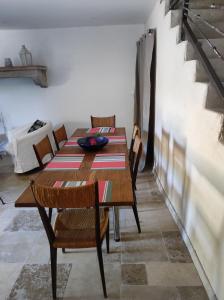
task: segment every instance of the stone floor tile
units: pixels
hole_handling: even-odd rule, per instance
[[[90,248],[88,249],[65,249],[66,253],[64,253],[63,254],[62,249],[58,249],[57,254],[58,252],[57,257],[58,263],[71,263],[73,264],[79,262],[80,264],[84,263],[85,264],[98,264],[97,257],[97,253],[96,248]]]
[[[155,231],[159,232],[164,231],[178,231],[178,228],[170,214],[167,208],[163,206],[158,208],[158,207],[153,209],[147,206],[143,206],[145,207],[140,207],[138,210],[139,218],[141,226],[142,231]],[[132,213],[128,213],[125,217],[125,221],[124,230],[127,228],[128,231],[134,230],[135,226],[136,228],[136,223]]]
[[[0,235],[0,262],[16,263],[20,263],[25,262],[28,258],[30,254],[32,249],[38,241],[41,236],[41,232],[5,232]]]
[[[175,262],[192,263],[192,259],[191,258],[188,250],[179,232],[162,232],[163,240],[164,238],[166,248],[167,248],[169,259],[171,262]]]
[[[28,264],[23,266],[22,270],[13,287],[9,297],[10,300],[25,300],[36,299],[34,300],[52,299],[51,272],[49,264],[40,265],[36,264],[30,265]],[[57,294],[59,298],[63,297],[66,286],[71,268],[71,265],[67,264],[57,264]]]
[[[101,279],[98,261],[95,261],[91,263],[81,263],[77,262],[71,266],[72,268],[63,299],[65,300],[78,299],[80,300],[97,299],[97,300],[104,299]],[[116,263],[111,264],[104,264],[105,277],[108,299],[120,299],[120,289],[121,275],[120,264]]]
[[[146,209],[145,206],[143,211],[143,209],[139,209],[138,212],[140,223],[142,231],[143,232],[149,231],[153,231],[160,232],[160,228],[158,219],[156,219],[151,211],[151,209],[147,207]],[[132,213],[126,214],[125,219],[124,231],[131,232],[135,232],[137,231],[137,227],[136,222],[134,217],[133,212]],[[148,215],[149,213],[149,217]]]
[[[152,262],[150,263],[146,263],[147,274],[148,278],[148,285],[153,286],[202,286],[202,283],[197,272],[193,263],[180,263],[160,262]]]
[[[2,244],[0,248],[0,262],[15,263],[25,263],[26,260],[30,250],[25,244],[6,244],[8,245]],[[25,246],[25,250],[24,248]]]
[[[38,231],[34,232],[23,231],[19,232],[4,232],[0,234],[0,244],[8,244],[6,243],[13,244],[23,243],[26,244],[32,244],[36,241],[41,237],[43,236],[43,232]]]
[[[129,232],[130,233],[122,233],[121,238],[122,236],[122,252],[121,259],[122,263],[135,263],[139,262],[160,261],[168,261],[166,250],[163,243],[161,234],[153,232],[141,233],[142,234]]]
[[[34,210],[19,210],[18,213],[13,219],[11,223],[8,227],[6,227],[4,231],[39,231],[44,230],[44,228],[39,214],[37,209],[32,209]]]
[[[13,209],[10,205],[10,207],[7,205],[1,206],[1,203],[0,206],[0,212],[1,210],[0,219],[0,232],[2,232],[9,226],[16,215],[18,215],[19,211],[20,210],[16,210],[13,206]]]
[[[155,210],[166,208],[166,206],[164,202],[162,201],[158,201],[154,200],[150,201],[148,199],[144,199],[144,198],[139,201],[138,201],[137,205],[138,211],[139,213],[146,210],[146,209],[150,211],[157,211]]]
[[[21,263],[0,263],[0,299],[7,299],[16,280],[20,273],[23,266],[23,264]]]
[[[176,288],[174,287],[163,287],[143,286],[138,286],[122,285],[121,288],[121,300],[181,300],[180,296]]]
[[[147,277],[145,264],[121,264],[121,270],[122,284],[133,285],[146,285],[147,283]]]
[[[45,231],[42,231],[40,236],[33,245],[33,246],[29,252],[28,256],[26,260],[26,264],[45,264],[49,263],[50,257],[50,249],[49,244]],[[58,253],[60,250],[59,248]]]
[[[196,287],[192,286],[194,287],[177,287],[177,289],[181,297],[181,300],[209,300],[209,299],[205,290],[204,287]]]
[[[160,230],[164,232],[169,231],[179,231],[179,230],[170,213],[168,209],[166,208],[160,210],[154,211],[153,212],[154,217],[158,219],[159,220],[159,224]]]
[[[106,248],[106,243],[105,239],[102,246],[103,254],[103,259],[105,264],[110,263],[115,263],[113,262],[120,263],[121,261],[121,242],[116,242],[114,239],[114,235],[112,232],[110,235],[110,253],[107,253]]]

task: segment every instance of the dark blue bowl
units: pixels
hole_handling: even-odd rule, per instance
[[[89,137],[79,138],[77,141],[77,142],[81,148],[82,147],[84,150],[91,151],[95,151],[103,148],[108,142],[109,141],[107,137],[101,136],[87,136]]]

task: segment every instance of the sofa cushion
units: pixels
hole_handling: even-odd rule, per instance
[[[46,126],[46,123],[42,121],[38,120],[36,120],[29,129],[28,132],[29,133],[34,131],[44,126],[45,124]]]

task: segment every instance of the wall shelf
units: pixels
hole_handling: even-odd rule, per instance
[[[40,87],[44,88],[48,87],[47,78],[47,68],[46,66],[38,65],[32,65],[30,66],[22,66],[4,67],[0,67],[0,78],[32,78],[35,84],[40,86]]]

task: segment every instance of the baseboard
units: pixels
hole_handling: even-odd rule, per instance
[[[193,246],[189,237],[186,232],[185,228],[178,215],[169,198],[169,197],[163,188],[163,187],[156,172],[154,168],[153,173],[155,177],[156,181],[161,193],[163,194],[165,201],[166,204],[171,214],[181,233],[183,239],[190,253],[192,259],[201,279],[210,300],[218,300],[212,287],[203,267],[197,254]]]

